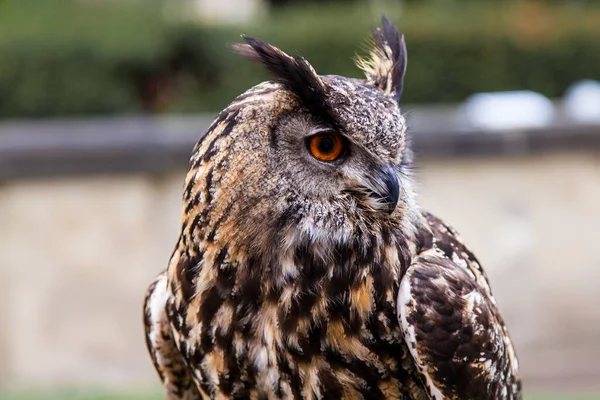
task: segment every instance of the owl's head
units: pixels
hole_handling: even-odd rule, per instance
[[[187,203],[184,220],[195,221],[204,228],[202,236],[214,241],[233,242],[250,248],[261,249],[283,246],[288,248],[307,241],[338,245],[379,226],[393,226],[410,231],[416,208],[408,175],[409,153],[406,141],[406,123],[398,108],[407,62],[405,42],[395,26],[383,17],[381,28],[374,29],[370,58],[357,61],[366,74],[366,79],[355,79],[338,76],[319,76],[307,61],[300,57],[292,57],[275,47],[254,38],[244,37],[246,44],[235,45],[235,49],[247,58],[260,63],[273,75],[273,80],[256,86],[240,96],[222,112],[195,149],[185,195]]]

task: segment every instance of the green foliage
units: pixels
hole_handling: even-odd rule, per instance
[[[184,16],[178,1],[145,0],[141,1],[5,0],[0,2],[0,115],[13,117],[146,112],[191,112],[219,110],[240,93],[267,77],[263,71],[233,53],[228,46],[239,41],[239,33],[245,33],[271,42],[288,52],[301,54],[311,62],[320,73],[361,76],[351,60],[356,52],[363,52],[369,30],[383,12],[397,22],[406,37],[409,50],[409,65],[403,102],[458,102],[474,92],[519,89],[531,89],[552,97],[560,96],[571,83],[582,78],[600,79],[600,9],[556,4],[452,1],[407,2],[402,8],[397,1],[348,2],[282,7],[248,26],[216,27]]]
[[[220,65],[224,63],[219,57],[228,50],[219,46],[218,51],[214,45],[218,40],[218,29],[208,30],[165,18],[169,10],[161,1],[111,1],[93,2],[66,0],[30,0],[23,2],[16,0],[0,1],[0,116],[46,116],[74,114],[100,114],[163,110],[170,102],[185,103],[185,92],[179,84],[191,76],[194,85],[200,85],[196,94],[201,92],[202,84],[212,85],[211,79],[220,72]]]

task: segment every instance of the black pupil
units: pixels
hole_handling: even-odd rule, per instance
[[[324,136],[319,140],[318,147],[319,151],[326,154],[332,152],[335,146],[335,142],[331,136]]]

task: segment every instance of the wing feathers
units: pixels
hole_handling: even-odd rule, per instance
[[[466,268],[460,266],[443,255],[431,250],[415,259],[401,281],[398,299],[398,315],[406,343],[432,397],[436,399],[520,399],[520,388],[516,368],[512,361],[514,354],[495,305]]]
[[[166,314],[165,307],[168,296],[167,281],[166,273],[163,273],[157,277],[148,289],[145,300],[144,309],[144,323],[147,346],[156,370],[167,392],[167,400],[198,400],[202,399],[190,375],[187,367],[174,341],[171,328]]]

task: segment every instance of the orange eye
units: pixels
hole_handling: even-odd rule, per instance
[[[332,161],[336,159],[341,155],[343,148],[343,141],[340,134],[328,132],[326,133],[320,133],[310,137],[308,140],[308,146],[311,153],[314,157],[322,161]]]

